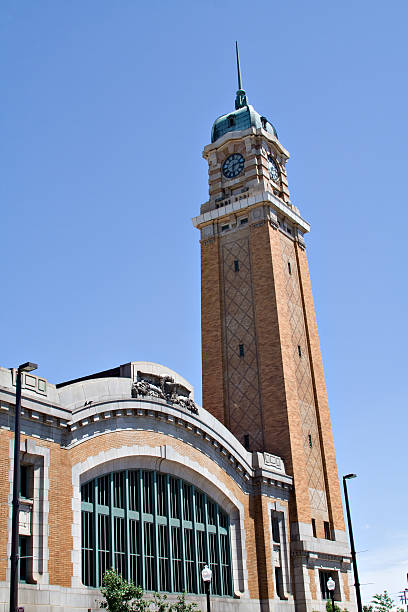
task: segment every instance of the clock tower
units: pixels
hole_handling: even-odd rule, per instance
[[[314,609],[307,603],[316,599],[316,588],[331,576],[335,579],[338,601],[349,590],[347,579],[349,556],[325,383],[306,254],[305,234],[311,229],[290,199],[286,169],[289,153],[283,146],[272,123],[251,106],[242,87],[237,48],[238,84],[234,110],[218,118],[212,128],[211,143],[202,151],[209,168],[209,198],[193,221],[201,235],[203,405],[226,426],[249,451],[271,453],[283,457],[287,472],[295,479],[290,505],[290,525],[293,593],[298,609]]]

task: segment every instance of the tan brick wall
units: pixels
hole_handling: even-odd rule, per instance
[[[36,440],[37,443],[50,448],[50,461],[49,478],[50,482],[49,499],[49,545],[50,553],[49,566],[50,584],[58,585],[67,587],[71,586],[72,567],[71,552],[73,547],[72,530],[73,513],[72,508],[72,497],[73,493],[72,482],[72,472],[69,452],[65,449],[61,449],[59,445]]]
[[[344,597],[346,601],[350,601],[350,589],[348,581],[348,575],[346,571],[341,571],[340,575],[341,575],[343,586]]]
[[[315,600],[317,599],[317,592],[316,585],[315,570],[312,568],[308,568],[309,582],[309,586],[311,594],[312,599]]]
[[[203,407],[210,412],[221,422],[225,424],[224,379],[222,335],[222,321],[221,317],[222,305],[222,295],[220,283],[220,267],[218,238],[202,243],[201,250],[201,303],[202,347]]]
[[[335,529],[345,530],[344,521],[333,438],[321,354],[310,279],[307,261],[306,252],[297,246],[296,252],[304,303],[304,307],[309,346],[310,359],[312,367],[318,420],[325,477],[330,519]]]
[[[292,329],[290,323],[282,260],[280,238],[279,232],[266,224],[251,228],[251,253],[253,277],[253,289],[257,326],[258,355],[265,436],[265,450],[280,455],[284,459],[287,472],[294,477],[296,504],[292,505],[291,520],[310,521],[310,507],[306,474],[302,431],[298,405],[297,383],[293,357]]]
[[[7,558],[8,525],[8,521],[10,508],[8,504],[8,496],[10,492],[9,479],[9,471],[10,467],[9,456],[9,447],[10,439],[14,438],[14,433],[6,430],[0,430],[0,454],[1,458],[0,465],[0,545],[0,581],[6,581],[6,572],[8,563]]]

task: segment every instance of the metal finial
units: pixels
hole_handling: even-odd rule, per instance
[[[240,68],[240,64],[239,55],[238,44],[236,40],[236,60],[237,64],[238,82],[238,90],[242,90],[241,73]]]
[[[236,42],[236,59],[237,63],[238,83],[238,90],[236,94],[235,105],[236,110],[244,107],[248,105],[247,97],[245,92],[242,88],[240,65],[238,46],[237,40]]]

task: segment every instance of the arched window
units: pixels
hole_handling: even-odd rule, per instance
[[[170,475],[148,470],[125,470],[104,475],[86,483],[81,488],[82,526],[82,583],[88,586],[100,587],[104,572],[112,566],[124,577],[147,590],[177,592],[204,593],[204,588],[201,578],[201,571],[207,562],[213,572],[211,593],[223,596],[232,596],[232,583],[229,517],[212,499],[191,484]]]

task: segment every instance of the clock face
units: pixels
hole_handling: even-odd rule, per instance
[[[242,171],[244,167],[244,158],[241,154],[235,153],[227,158],[224,163],[222,169],[223,173],[226,178],[234,178],[239,175]]]
[[[278,181],[279,177],[279,171],[275,162],[273,158],[269,155],[268,157],[269,165],[269,170],[270,176],[273,181]]]

